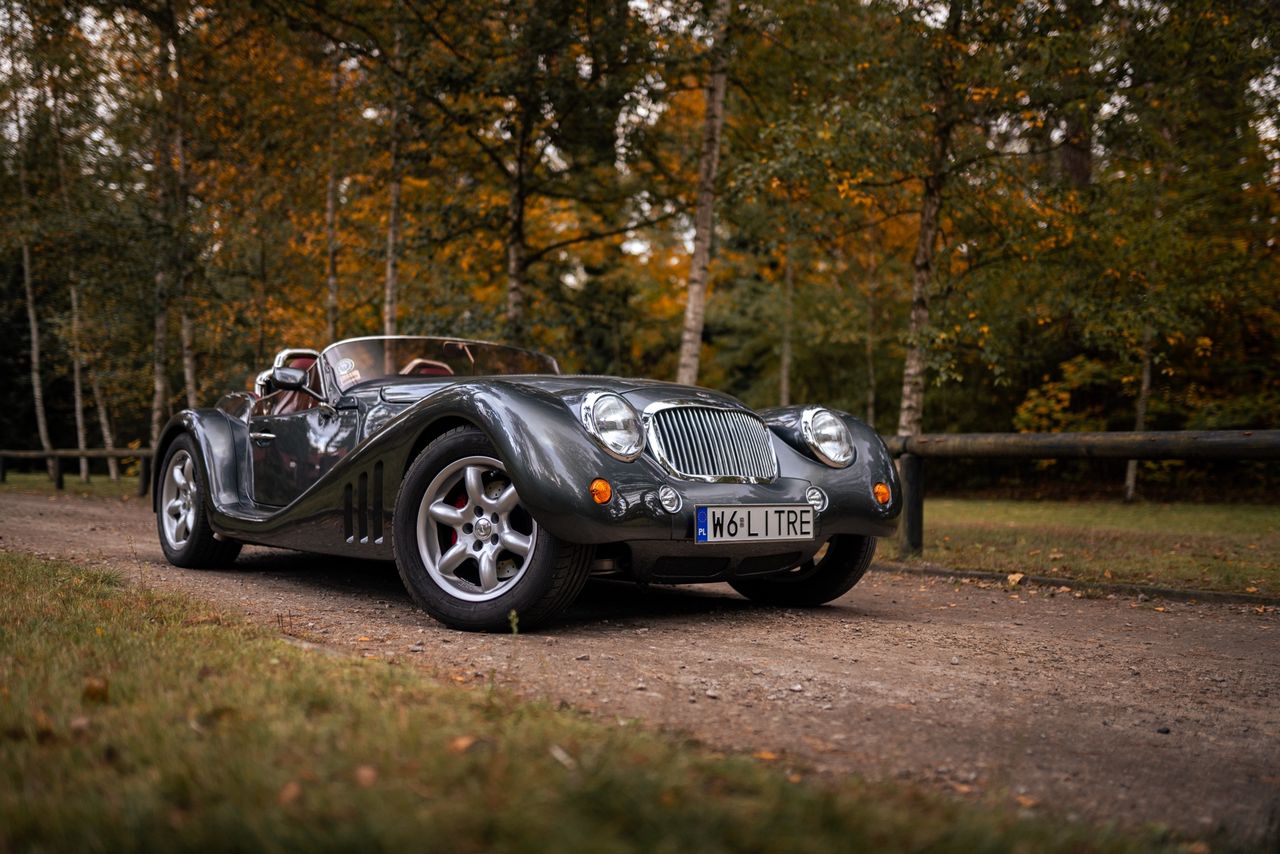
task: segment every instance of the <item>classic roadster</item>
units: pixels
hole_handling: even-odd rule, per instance
[[[893,533],[901,502],[895,469],[878,434],[850,415],[816,406],[792,406],[754,412],[735,399],[708,389],[647,380],[561,375],[553,357],[485,342],[425,337],[371,337],[338,341],[322,351],[284,349],[258,378],[253,392],[228,393],[213,409],[183,410],[166,425],[156,450],[154,504],[160,541],[167,560],[180,567],[227,566],[245,542],[332,555],[395,561],[408,592],[430,615],[454,628],[504,630],[514,614],[522,627],[547,621],[569,606],[592,574],[663,584],[726,582],[750,600],[789,606],[814,606],[833,600],[857,584],[873,556],[876,537]]]

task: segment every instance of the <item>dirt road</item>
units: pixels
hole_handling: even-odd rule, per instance
[[[412,664],[457,681],[481,683],[491,678],[524,694],[569,704],[607,718],[636,718],[723,749],[778,754],[777,763],[832,777],[854,773],[873,779],[899,779],[973,798],[1002,800],[1059,816],[1133,824],[1154,822],[1194,835],[1223,833],[1239,844],[1276,846],[1280,831],[1280,613],[1246,606],[1079,599],[1041,589],[1013,591],[875,571],[834,606],[807,612],[753,607],[723,586],[647,591],[620,584],[594,583],[561,625],[520,637],[471,635],[442,628],[411,604],[392,567],[249,548],[230,571],[187,572],[164,564],[145,503],[7,494],[0,497],[0,547],[109,565],[148,587],[192,594],[324,645]]]

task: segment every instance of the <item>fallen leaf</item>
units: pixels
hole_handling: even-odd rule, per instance
[[[474,736],[466,735],[462,735],[454,738],[449,743],[448,748],[452,753],[459,754],[466,752],[477,740]]]
[[[1008,575],[1007,580],[1009,586],[1016,586],[1020,584],[1026,576],[1022,573],[1016,572]]]
[[[549,754],[560,764],[567,769],[571,770],[576,768],[577,764],[570,754],[557,744],[551,744],[548,750]]]
[[[804,777],[797,773],[793,773],[788,776],[788,781],[794,784],[798,784],[802,782]]]
[[[1025,795],[1018,795],[1015,799],[1019,805],[1025,808],[1031,808],[1037,806],[1039,802],[1036,798]]]
[[[372,640],[370,637],[366,636],[359,636],[357,640],[359,641],[357,642],[367,642]]]
[[[85,679],[82,692],[82,700],[88,702],[107,703],[109,698],[109,685],[106,679],[98,677],[89,677]]]
[[[780,757],[776,753],[766,750],[760,750],[753,754],[754,758],[768,762],[776,761]]]
[[[1245,588],[1245,593],[1255,594],[1259,592],[1259,588],[1251,586]]]
[[[1163,606],[1158,606],[1153,609],[1157,612],[1163,613],[1167,611],[1166,610]]]
[[[291,804],[297,800],[301,795],[302,791],[301,785],[296,781],[289,781],[283,786],[278,794],[277,801],[282,806],[286,806]]]
[[[354,775],[355,782],[362,788],[370,788],[377,782],[378,776],[378,772],[374,766],[366,764],[358,766],[355,770]]]
[[[973,787],[967,784],[956,782],[950,783],[954,791],[960,794],[967,794],[973,792]]]

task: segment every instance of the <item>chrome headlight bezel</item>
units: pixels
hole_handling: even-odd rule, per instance
[[[801,432],[807,446],[816,458],[832,468],[843,469],[851,465],[856,457],[852,434],[842,419],[833,412],[823,407],[808,407],[803,412],[801,418]],[[832,437],[828,434],[831,429],[836,430],[838,434],[833,445]],[[843,450],[838,446],[842,439],[844,446]]]
[[[626,462],[634,461],[644,452],[646,441],[643,419],[638,411],[623,397],[615,392],[600,390],[588,392],[583,398],[580,409],[580,420],[585,430],[605,452],[616,459]],[[599,424],[602,407],[608,408],[620,403],[629,414],[634,427],[634,435],[630,441],[615,443],[606,438]]]

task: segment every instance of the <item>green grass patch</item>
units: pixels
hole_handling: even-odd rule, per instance
[[[94,474],[88,483],[82,482],[78,474],[78,462],[74,460],[64,460],[65,465],[63,494],[100,498],[132,498],[137,496],[138,477],[121,476],[120,480],[114,482],[105,474]],[[58,494],[53,482],[45,472],[18,472],[8,471],[4,483],[0,483],[0,494],[15,493],[50,495]]]
[[[962,803],[898,787],[794,781],[777,768],[749,758],[723,756],[630,726],[612,726],[543,704],[518,701],[497,688],[462,688],[386,662],[322,655],[297,648],[267,631],[190,600],[123,585],[112,574],[0,552],[0,850],[265,849],[653,851],[929,849],[962,851],[1033,850],[1137,850],[1156,840],[1017,817],[1011,809]]]
[[[926,499],[924,560],[957,569],[1055,576],[1077,580],[1160,585],[1177,588],[1280,595],[1280,506],[1264,505],[1148,504],[1143,503]]]

